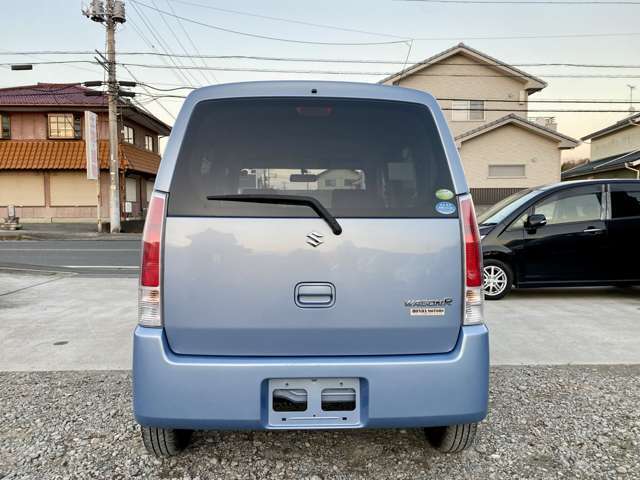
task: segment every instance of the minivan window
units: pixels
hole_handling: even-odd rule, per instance
[[[538,194],[539,190],[526,189],[515,193],[497,203],[478,217],[479,224],[489,225],[498,224]]]
[[[538,204],[534,205],[534,214],[544,214],[548,225],[598,220],[601,218],[602,206],[602,192],[581,192],[577,191],[573,194],[569,194],[565,191],[553,195]]]
[[[168,216],[298,217],[313,217],[315,212],[303,206],[248,203],[219,200],[206,200],[208,196],[251,194],[301,195],[314,197],[336,217],[456,217],[456,213],[438,213],[436,191],[443,189],[453,191],[451,175],[441,140],[431,113],[427,107],[411,103],[374,100],[286,98],[250,98],[242,99],[204,101],[195,107],[185,133],[170,190]]]
[[[620,190],[611,192],[611,202],[612,200],[611,212],[612,218],[640,217],[640,189],[633,191],[626,191]]]

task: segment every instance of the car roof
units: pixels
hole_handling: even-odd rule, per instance
[[[532,190],[548,191],[559,188],[574,186],[597,184],[608,183],[636,183],[640,185],[640,180],[632,179],[589,179],[585,180],[578,180],[557,182],[552,184],[548,184],[532,188]]]

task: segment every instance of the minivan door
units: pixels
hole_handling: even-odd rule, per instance
[[[611,247],[610,252],[609,275],[610,281],[631,281],[640,282],[640,256],[637,252],[640,235],[640,182],[616,183],[609,184],[611,204],[611,218],[607,221]]]
[[[462,320],[463,264],[460,225],[449,166],[433,118],[424,105],[396,102],[343,99],[252,98],[201,102],[195,109],[187,127],[168,196],[163,265],[163,319],[169,347],[178,354],[267,356],[376,355],[448,352],[456,346]],[[343,232],[338,233],[308,205],[261,201],[268,195],[312,197],[338,221]],[[251,202],[237,201],[236,195],[253,195]]]
[[[522,284],[602,281],[606,277],[607,271],[608,237],[604,217],[604,193],[603,185],[595,184],[574,188],[564,189],[548,196],[533,206],[531,214],[545,214],[547,224],[535,229],[525,227],[525,233],[522,269]]]

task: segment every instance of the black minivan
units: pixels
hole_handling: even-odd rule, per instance
[[[562,286],[640,285],[640,180],[610,180],[600,179],[565,182],[523,190],[501,201],[479,216],[484,263],[483,270],[483,287],[486,300],[496,300],[504,297],[514,286],[518,288]]]

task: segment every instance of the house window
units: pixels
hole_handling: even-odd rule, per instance
[[[10,139],[11,137],[10,118],[8,114],[0,114],[0,139]]]
[[[128,143],[133,144],[135,140],[134,130],[131,126],[124,125],[123,128],[123,141]]]
[[[489,172],[488,176],[491,178],[521,178],[525,177],[525,165],[519,164],[515,164],[513,165],[489,165]]]
[[[154,144],[153,137],[150,135],[145,135],[145,148],[150,151],[154,151]]]
[[[57,113],[48,115],[48,136],[52,139],[77,139],[81,138],[81,126],[80,117],[70,113]]]
[[[131,202],[137,202],[138,200],[137,189],[138,191],[138,179],[133,177],[127,177],[125,184],[125,197],[126,201]]]
[[[485,119],[484,100],[457,100],[452,102],[452,121],[484,121]]]

